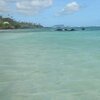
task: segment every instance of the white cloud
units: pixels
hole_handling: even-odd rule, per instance
[[[23,0],[25,1],[20,1],[16,3],[17,10],[22,13],[29,14],[29,15],[33,14],[37,14],[38,13],[42,10],[52,5],[52,0],[29,0],[31,1],[27,0]]]
[[[0,0],[0,12],[5,12],[7,10],[6,7],[6,2],[4,0]]]
[[[80,10],[81,8],[81,6],[76,2],[75,1],[68,3],[58,14],[58,15],[62,15],[71,14],[76,12]]]
[[[0,0],[0,13],[5,13],[13,11],[12,10],[12,7],[11,9],[10,5],[13,1],[15,3],[16,0]]]
[[[4,12],[8,13],[11,12],[19,12],[23,14],[27,14],[31,15],[36,14],[45,9],[46,8],[51,6],[53,2],[53,0],[0,0],[0,13],[4,13]],[[13,5],[17,5],[16,6],[14,9]]]

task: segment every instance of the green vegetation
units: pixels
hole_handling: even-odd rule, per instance
[[[43,28],[43,26],[39,24],[34,24],[36,23],[32,24],[34,23],[23,22],[20,22],[16,21],[11,18],[8,17],[4,18],[1,16],[0,17],[0,29],[22,29],[35,28]]]

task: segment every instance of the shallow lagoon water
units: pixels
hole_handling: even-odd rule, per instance
[[[66,32],[42,32],[24,31],[17,30],[13,31],[9,30],[11,31],[0,31],[0,100],[100,100],[100,31],[86,31]]]

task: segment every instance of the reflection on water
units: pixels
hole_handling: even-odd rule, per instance
[[[22,32],[8,32],[9,31],[2,33],[1,31],[0,36],[0,100],[100,100],[100,36],[99,31],[87,32],[36,32],[32,32],[30,31],[26,33]]]

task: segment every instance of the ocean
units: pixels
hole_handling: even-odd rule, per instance
[[[7,30],[5,31],[0,31],[0,100],[100,100],[100,30],[88,31],[59,32],[55,31],[39,31],[34,32],[33,30]]]

